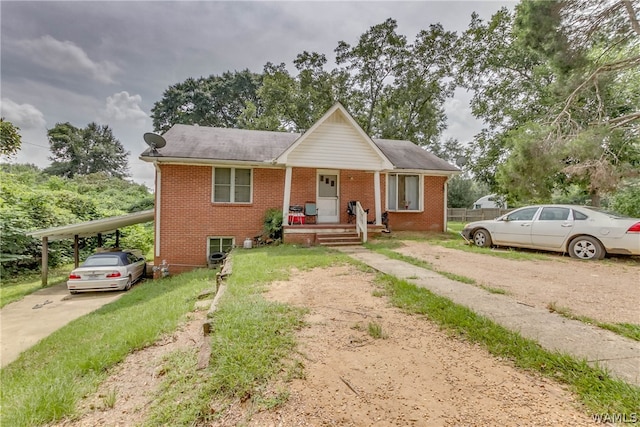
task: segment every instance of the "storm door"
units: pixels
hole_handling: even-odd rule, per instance
[[[318,214],[317,223],[339,223],[339,208],[340,204],[339,197],[339,175],[337,171],[328,171],[318,171],[317,176],[317,202]]]

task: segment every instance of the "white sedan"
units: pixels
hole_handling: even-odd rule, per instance
[[[607,254],[640,255],[640,218],[630,218],[589,207],[568,205],[536,205],[520,208],[493,220],[477,221],[466,224],[461,234],[467,241],[481,247],[498,246],[518,247],[568,253],[575,258],[586,260],[602,259]]]
[[[84,291],[129,290],[134,283],[144,277],[146,266],[146,262],[144,258],[129,251],[120,251],[116,252],[102,252],[89,256],[81,266],[70,273],[67,283],[67,287],[71,294]]]

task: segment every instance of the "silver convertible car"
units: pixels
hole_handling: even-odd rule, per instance
[[[568,253],[575,258],[586,260],[602,259],[607,254],[640,255],[640,218],[630,218],[589,207],[566,205],[536,205],[517,209],[493,220],[477,221],[466,224],[461,234],[466,241],[482,247],[499,246],[518,247]]]
[[[146,266],[145,258],[137,255],[130,251],[115,251],[113,252],[103,252],[90,255],[80,267],[73,270],[70,274],[67,283],[68,290],[73,294],[84,291],[129,290],[134,283],[144,277]]]

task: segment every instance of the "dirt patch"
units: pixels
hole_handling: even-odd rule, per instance
[[[640,263],[633,259],[616,261],[610,260],[596,262],[584,261],[549,254],[549,260],[511,260],[487,255],[470,253],[414,241],[404,241],[401,248],[395,249],[399,253],[426,261],[437,270],[456,274],[474,279],[477,285],[505,290],[508,295],[521,302],[541,308],[547,308],[549,304],[554,304],[558,307],[569,308],[573,314],[584,316],[603,322],[640,324]]]
[[[410,316],[391,306],[385,297],[377,296],[372,274],[362,272],[350,265],[294,274],[290,281],[273,283],[267,298],[309,308],[306,320],[310,326],[299,333],[300,350],[305,360],[306,379],[291,382],[291,399],[276,411],[254,415],[250,425],[325,426],[487,425],[585,425],[591,422],[570,394],[557,384],[519,371],[490,355],[479,347],[449,336],[422,316]],[[375,339],[367,332],[370,322],[379,325],[385,338]]]
[[[411,425],[447,426],[462,425],[485,426],[547,425],[581,426],[594,424],[573,396],[562,386],[543,378],[517,370],[509,362],[495,358],[480,347],[447,335],[424,317],[408,315],[391,306],[374,283],[375,274],[363,272],[352,266],[337,266],[304,272],[293,271],[290,280],[273,283],[264,296],[271,300],[308,308],[307,324],[298,334],[300,356],[304,364],[305,377],[285,384],[290,393],[289,401],[276,409],[252,414],[245,404],[238,404],[222,419],[211,425],[290,426],[400,426]],[[201,325],[203,313],[199,312],[178,331],[163,342],[129,356],[94,396],[86,397],[81,406],[82,419],[57,424],[64,426],[96,426],[137,425],[143,422],[160,378],[158,372],[163,355],[179,349],[199,346],[202,339]],[[105,398],[114,389],[118,393],[113,408],[104,407]],[[370,324],[378,326],[383,338],[374,339],[368,331]]]
[[[155,394],[163,379],[162,365],[164,357],[178,350],[199,348],[203,340],[202,324],[206,316],[206,311],[197,311],[189,314],[188,321],[184,323],[172,334],[164,337],[153,345],[129,355],[113,371],[111,375],[105,382],[101,384],[97,392],[84,398],[79,404],[78,413],[82,415],[77,420],[65,420],[50,426],[78,427],[111,426],[133,426],[143,424]]]

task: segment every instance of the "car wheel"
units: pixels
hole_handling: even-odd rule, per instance
[[[483,247],[490,247],[492,244],[492,240],[490,235],[488,231],[484,229],[481,229],[476,231],[473,235],[473,240],[476,246]]]
[[[571,241],[569,248],[569,253],[571,257],[584,260],[599,260],[604,258],[605,252],[600,242],[595,238],[588,236],[580,236]]]
[[[124,291],[127,291],[131,289],[133,282],[132,277],[133,276],[129,275],[127,282],[125,286]]]
[[[78,294],[78,291],[69,291],[71,295],[72,294],[73,295]]]

